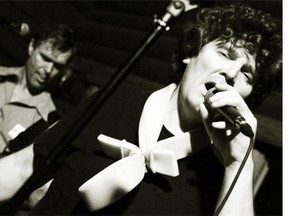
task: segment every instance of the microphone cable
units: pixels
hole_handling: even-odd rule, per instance
[[[228,190],[220,204],[216,209],[213,215],[214,216],[218,216],[228,199],[239,177],[245,165],[249,155],[251,152],[254,146],[254,144],[253,140],[254,134],[252,136],[252,134],[248,137],[250,137],[250,143],[247,150],[245,155],[232,182]]]

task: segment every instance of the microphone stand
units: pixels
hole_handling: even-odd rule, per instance
[[[146,39],[133,56],[128,60],[126,64],[116,72],[97,96],[92,99],[88,106],[85,107],[80,114],[81,118],[75,120],[73,127],[68,130],[69,132],[62,134],[58,143],[49,153],[46,161],[37,168],[30,177],[10,200],[2,205],[0,209],[0,215],[10,215],[14,213],[35,188],[34,187],[47,172],[51,167],[65,155],[66,150],[73,141],[85,126],[92,118],[104,103],[125,79],[128,75],[132,67],[137,63],[140,58],[152,43],[152,42],[156,40],[164,30],[169,30],[168,23],[174,18],[178,17],[181,13],[198,7],[198,5],[190,5],[188,0],[172,0],[172,2],[167,6],[166,11],[162,18],[158,19],[157,16],[154,21],[156,23],[156,27]]]

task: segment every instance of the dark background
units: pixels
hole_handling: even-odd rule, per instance
[[[9,66],[18,66],[23,65],[27,57],[27,47],[31,36],[41,23],[66,23],[75,31],[78,44],[78,51],[75,60],[66,74],[70,74],[69,78],[63,83],[62,93],[55,94],[55,100],[63,114],[67,112],[83,99],[106,83],[109,79],[129,58],[141,44],[146,36],[154,29],[153,19],[156,13],[160,18],[170,1],[137,1],[123,1],[118,0],[110,1],[0,1],[0,15],[11,18],[16,23],[27,23],[30,28],[30,34],[22,37],[0,21],[0,65]],[[256,147],[265,154],[269,165],[269,171],[256,197],[255,206],[257,215],[282,215],[282,84],[279,84],[279,89],[271,94],[256,111],[259,124]],[[127,80],[140,88],[158,89],[170,82],[170,57],[176,45],[181,29],[181,24],[187,16],[194,16],[198,9],[180,16],[171,26],[171,30],[163,33],[132,71]],[[282,20],[282,1],[274,0],[272,1],[247,1],[246,4],[251,4],[261,9],[271,13]],[[223,3],[223,1],[192,1],[199,4],[199,8],[212,6],[217,2]]]

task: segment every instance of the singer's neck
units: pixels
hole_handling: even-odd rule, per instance
[[[173,93],[166,112],[164,118],[164,124],[167,129],[172,133],[175,135],[178,134],[189,131],[200,126],[202,126],[202,122],[199,118],[197,114],[192,112],[185,106],[185,102],[181,99],[179,92],[179,86],[178,86]]]

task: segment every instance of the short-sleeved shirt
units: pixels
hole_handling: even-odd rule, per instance
[[[39,170],[39,165],[44,162],[52,149],[57,145],[63,144],[62,140],[73,130],[72,138],[66,149],[66,155],[51,172],[54,179],[46,195],[29,214],[36,215],[46,214],[51,215],[82,215],[86,214],[97,215],[208,215],[213,213],[222,179],[223,170],[211,148],[207,149],[178,161],[180,176],[172,177],[148,172],[140,184],[124,197],[104,209],[94,212],[89,212],[84,202],[79,195],[78,188],[90,178],[115,161],[108,158],[101,153],[97,140],[98,134],[104,134],[119,139],[125,139],[129,142],[138,144],[137,132],[140,117],[144,103],[150,93],[143,91],[141,87],[130,85],[126,83],[117,90],[99,110],[88,118],[84,117],[88,110],[93,110],[92,102],[98,97],[96,93],[82,103],[62,119],[58,124],[36,139],[34,147],[34,168]],[[74,131],[73,126],[81,124],[82,119],[86,124],[80,126],[81,130]],[[162,131],[161,138],[169,136],[166,131]]]
[[[19,80],[21,76],[25,75],[25,71],[24,67],[0,67],[0,151],[3,150],[10,140],[14,139],[18,134],[25,130],[40,119],[47,121],[48,119],[48,114],[56,109],[49,92],[43,92],[39,94],[20,101],[10,102],[15,87]]]

